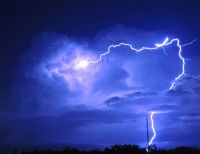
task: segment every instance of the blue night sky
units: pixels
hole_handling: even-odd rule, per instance
[[[52,147],[69,145],[101,147],[116,144],[136,144],[146,146],[146,117],[153,111],[159,112],[154,117],[157,135],[153,143],[160,147],[168,148],[183,145],[195,145],[200,146],[200,72],[199,65],[200,55],[199,51],[200,45],[199,41],[200,37],[200,9],[196,1],[169,1],[163,2],[153,1],[149,2],[143,1],[89,1],[45,1],[36,0],[32,1],[24,1],[2,2],[0,11],[3,25],[1,25],[2,45],[0,60],[0,147]],[[155,43],[162,43],[167,36],[170,40],[178,37],[181,45],[197,39],[193,44],[182,47],[182,54],[185,59],[185,75],[175,82],[173,89],[169,89],[173,81],[182,71],[182,62],[178,54],[178,49],[175,43],[153,51],[145,50],[139,53],[133,52],[128,46],[121,46],[117,48],[112,48],[110,54],[104,56],[100,62],[87,64],[83,63],[88,60],[97,60],[101,54],[106,52],[109,45],[122,42],[131,44],[134,48],[149,47],[155,47]],[[150,137],[153,134],[150,129]]]

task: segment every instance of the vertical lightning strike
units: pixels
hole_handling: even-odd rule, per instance
[[[150,140],[148,145],[151,145],[156,136],[156,130],[155,132],[154,122],[153,115],[157,113],[156,112],[152,112],[150,117],[151,121],[151,127],[153,132],[153,136],[152,136],[151,140]]]
[[[154,121],[153,117],[155,113],[156,115],[156,112],[151,112],[150,118],[151,122],[151,127],[153,134],[152,138],[151,138],[146,147],[146,151],[148,152],[149,151],[149,147],[153,142],[156,136],[156,131],[154,125]]]
[[[169,90],[173,89],[174,86],[177,80],[179,80],[185,73],[185,60],[183,56],[182,55],[182,47],[185,46],[189,45],[196,41],[196,39],[190,42],[183,45],[180,45],[180,40],[178,38],[174,38],[170,42],[168,37],[166,37],[163,42],[158,44],[157,42],[154,47],[145,47],[145,46],[138,49],[134,48],[131,44],[126,43],[122,43],[116,44],[115,45],[111,44],[112,45],[108,46],[107,50],[108,51],[102,54],[100,54],[99,58],[95,61],[90,60],[86,62],[88,63],[87,64],[91,63],[96,64],[100,62],[104,56],[108,55],[111,51],[112,48],[116,48],[122,46],[127,46],[133,51],[137,52],[141,52],[145,50],[150,50],[150,51],[159,49],[160,48],[164,49],[164,47],[170,45],[174,42],[176,42],[176,45],[178,48],[179,49],[178,52],[179,57],[182,62],[181,70],[182,70],[180,74],[176,76],[174,80],[172,82],[169,88]]]

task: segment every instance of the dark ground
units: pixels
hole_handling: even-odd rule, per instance
[[[35,150],[27,152],[28,151],[21,151],[15,150],[14,149],[13,154],[147,154],[145,148],[141,148],[137,145],[115,145],[108,148],[106,148],[103,150],[99,150],[97,149],[88,151],[76,149],[76,148],[67,147],[62,150]],[[196,147],[178,147],[174,149],[167,149],[169,150],[163,149],[158,149],[155,144],[151,147],[150,154],[200,154],[200,148]]]

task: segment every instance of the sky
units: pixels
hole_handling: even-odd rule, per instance
[[[123,0],[107,1],[90,0],[80,1],[45,0],[21,1],[1,1],[0,18],[1,22],[0,79],[0,147],[52,147],[70,145],[81,147],[102,147],[117,144],[137,144],[144,147],[146,143],[146,116],[150,116],[151,112],[156,111],[154,118],[157,135],[153,143],[159,147],[168,148],[182,145],[191,146],[200,146],[199,122],[200,118],[200,72],[199,65],[200,55],[199,51],[200,25],[200,15],[198,1],[146,1]],[[170,87],[178,75],[182,73],[182,62],[179,56],[179,49],[176,42],[155,50],[145,50],[141,52],[135,52],[127,46],[122,46],[110,49],[110,53],[105,56],[97,63],[88,63],[88,61],[96,62],[102,53],[106,53],[110,45],[115,45],[122,42],[131,44],[136,49],[144,47],[154,47],[164,41],[167,36],[171,40],[178,37],[181,46],[194,40],[193,44],[182,47],[182,55],[185,59],[185,75],[176,81],[172,89]],[[150,129],[150,137],[153,135]]]

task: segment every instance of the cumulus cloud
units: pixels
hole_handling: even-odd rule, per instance
[[[98,33],[94,38],[87,39],[79,38],[70,38],[63,34],[59,34],[50,32],[43,33],[35,37],[31,45],[24,53],[21,59],[16,75],[15,83],[12,88],[12,92],[10,100],[7,107],[1,110],[2,115],[0,120],[6,124],[0,129],[1,135],[6,144],[12,143],[16,143],[19,136],[22,138],[21,142],[26,142],[27,134],[33,144],[41,141],[43,144],[53,138],[57,141],[69,142],[70,141],[91,142],[88,138],[88,132],[94,134],[93,141],[97,143],[119,143],[142,142],[143,140],[139,134],[144,134],[145,130],[145,116],[151,111],[159,111],[161,115],[157,117],[157,129],[163,132],[169,129],[170,137],[173,137],[173,130],[179,126],[178,123],[183,126],[185,122],[191,120],[191,116],[189,112],[195,114],[195,122],[199,117],[199,92],[200,86],[199,77],[186,76],[177,82],[174,89],[166,92],[174,78],[181,72],[181,62],[178,56],[178,50],[175,44],[155,51],[146,51],[139,53],[135,53],[125,46],[112,49],[110,54],[103,57],[101,62],[97,64],[84,64],[85,60],[97,60],[100,54],[107,52],[107,47],[111,44],[117,44],[121,42],[129,43],[138,48],[145,46],[153,47],[155,43],[161,43],[165,38],[159,33],[142,31],[134,28],[127,28],[119,25]],[[111,136],[112,132],[118,138],[107,140],[101,136]],[[163,141],[166,134],[160,135]],[[130,138],[130,134],[133,134],[134,139]],[[12,116],[10,111],[8,108],[12,108]],[[126,129],[125,133],[119,133]],[[99,132],[99,129],[106,131]],[[98,133],[101,135],[95,137]],[[164,127],[163,123],[168,126]],[[192,106],[196,106],[195,110]],[[61,138],[64,136],[65,140]]]
[[[160,37],[159,34],[151,32],[147,32],[132,28],[126,28],[120,25],[114,27],[98,33],[93,39],[87,40],[79,38],[80,39],[72,39],[62,34],[50,33],[49,32],[43,33],[34,39],[30,47],[23,55],[16,79],[16,83],[13,89],[13,96],[14,102],[22,105],[16,105],[35,110],[42,108],[53,108],[59,106],[83,104],[97,106],[95,105],[101,104],[112,95],[127,92],[134,89],[143,90],[153,89],[155,91],[167,89],[176,75],[180,72],[181,61],[177,55],[177,48],[173,45],[170,47],[166,47],[167,56],[161,48],[155,51],[146,51],[139,53],[132,51],[127,47],[113,48],[110,54],[103,57],[101,62],[97,64],[89,64],[88,68],[77,69],[77,64],[82,60],[94,60],[98,59],[100,54],[107,51],[107,47],[111,44],[116,44],[120,42],[131,43],[134,47],[139,48],[143,46],[149,46],[153,47],[155,43],[163,42],[164,36]]]

